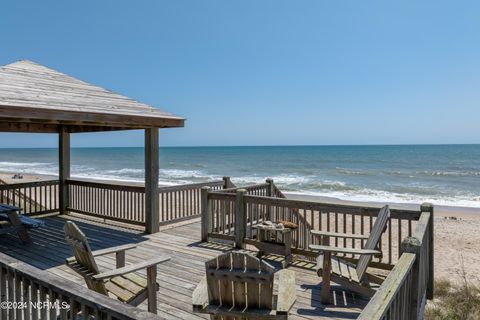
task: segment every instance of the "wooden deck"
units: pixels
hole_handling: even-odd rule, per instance
[[[200,221],[196,220],[162,227],[160,232],[152,235],[147,235],[141,231],[118,226],[106,225],[99,222],[85,220],[69,216],[68,218],[75,221],[88,237],[93,250],[106,248],[129,243],[138,243],[138,248],[127,252],[127,264],[137,262],[164,252],[173,258],[168,262],[159,266],[158,281],[160,288],[158,295],[158,307],[160,316],[170,319],[198,319],[206,317],[192,313],[191,296],[196,285],[204,274],[204,262],[231,248],[223,243],[200,243]],[[67,279],[84,285],[83,279],[63,264],[66,258],[72,255],[70,249],[64,240],[63,227],[66,218],[59,216],[44,218],[46,223],[45,227],[30,232],[35,244],[23,245],[15,235],[1,235],[0,240],[0,251],[43,270],[49,271]],[[333,285],[332,290],[335,304],[326,307],[320,303],[320,279],[313,270],[314,264],[298,261],[290,268],[296,272],[297,300],[292,311],[291,319],[356,319],[363,308],[368,303],[366,299]],[[97,258],[100,268],[108,269],[115,265],[114,256]],[[146,302],[139,307],[146,310]]]

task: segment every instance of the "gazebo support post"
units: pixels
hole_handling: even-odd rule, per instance
[[[70,134],[67,130],[67,128],[62,126],[59,131],[59,202],[60,214],[67,214],[67,209],[69,205],[69,195],[68,190],[67,179],[70,179]]]
[[[159,172],[159,128],[149,128],[145,130],[145,208],[146,232],[149,234],[155,233],[159,231],[159,196],[158,192]]]

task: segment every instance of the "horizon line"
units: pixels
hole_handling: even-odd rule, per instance
[[[177,145],[162,145],[160,144],[159,148],[215,148],[238,147],[358,147],[381,146],[463,146],[471,146],[480,145],[480,143],[420,143],[416,144],[402,143],[397,144],[317,144],[288,144],[282,145],[283,144],[260,145]],[[142,146],[94,146],[90,147],[80,146],[72,146],[71,149],[92,149],[96,148],[100,149],[111,148],[145,148]],[[0,149],[58,149],[58,147],[0,147]]]

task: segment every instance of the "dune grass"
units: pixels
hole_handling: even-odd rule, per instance
[[[428,303],[425,312],[425,320],[469,320],[480,319],[480,287],[476,284],[469,282],[467,278],[463,277],[462,283],[458,284],[453,284],[446,280],[436,280],[434,288],[434,300]]]

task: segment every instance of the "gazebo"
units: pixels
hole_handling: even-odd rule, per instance
[[[142,129],[145,137],[145,222],[147,233],[154,233],[159,231],[159,217],[158,213],[159,201],[158,193],[159,167],[159,128],[183,127],[185,119],[102,88],[74,78],[30,61],[23,60],[0,67],[0,132],[55,133],[59,134],[59,206],[61,214],[66,213],[69,202],[67,181],[70,177],[70,133]]]

